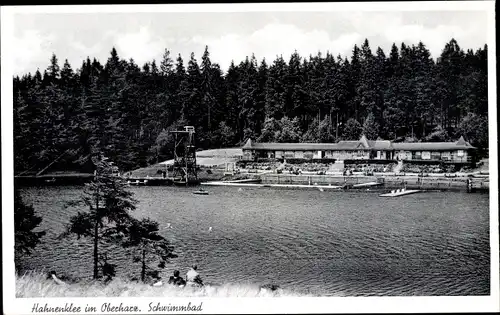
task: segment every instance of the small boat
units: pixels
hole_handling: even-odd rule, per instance
[[[149,180],[139,181],[141,180],[136,180],[134,181],[128,181],[128,184],[131,185],[139,186],[140,185],[147,185],[148,181]]]
[[[202,195],[209,195],[209,192],[205,190],[201,189],[194,191],[193,194]]]
[[[407,195],[417,193],[421,191],[422,190],[408,190],[404,188],[402,189],[392,190],[391,192],[379,195],[379,197],[395,197]]]
[[[351,187],[353,188],[357,188],[370,187],[383,185],[383,183],[377,182],[369,182],[367,183],[356,184]]]

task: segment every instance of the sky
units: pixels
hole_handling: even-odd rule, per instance
[[[402,42],[409,45],[422,41],[430,51],[433,58],[438,57],[444,46],[451,38],[455,38],[462,49],[479,49],[487,42],[487,16],[485,11],[382,11],[378,12],[356,11],[332,12],[202,12],[107,13],[23,13],[14,15],[14,38],[13,49],[15,54],[14,73],[21,75],[38,69],[43,72],[48,66],[52,53],[58,56],[60,67],[67,58],[74,70],[81,67],[82,62],[88,56],[105,63],[113,46],[117,49],[119,57],[127,59],[133,58],[139,66],[154,59],[159,63],[165,50],[169,49],[174,59],[180,53],[186,65],[192,51],[199,62],[207,44],[211,60],[226,70],[233,59],[236,64],[254,53],[259,63],[264,57],[269,65],[280,54],[287,60],[295,50],[302,56],[316,55],[319,51],[350,57],[354,44],[360,46],[366,37],[374,54],[379,45],[388,56],[393,42],[399,47]]]

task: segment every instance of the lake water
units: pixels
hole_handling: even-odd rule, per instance
[[[430,192],[410,195],[399,198],[380,198],[377,193],[348,191],[329,192],[259,188],[209,187],[210,195],[205,196],[192,194],[193,188],[165,187],[132,187],[136,199],[140,201],[134,215],[138,217],[148,216],[160,223],[162,233],[175,247],[176,258],[162,271],[162,276],[168,277],[174,269],[179,269],[183,275],[191,264],[196,263],[205,282],[217,284],[228,283],[257,284],[276,283],[284,289],[306,294],[330,296],[375,295],[488,295],[490,290],[489,194],[477,194]],[[32,187],[22,189],[23,196],[43,218],[42,228],[47,230],[47,234],[32,256],[23,259],[23,268],[51,270],[74,277],[92,277],[92,242],[73,238],[61,240],[56,239],[71,215],[79,209],[63,207],[66,202],[79,196],[81,187]],[[132,257],[118,248],[108,247],[110,262],[118,264],[117,274],[126,277],[139,276],[140,264],[132,262]]]

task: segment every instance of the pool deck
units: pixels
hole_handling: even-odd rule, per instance
[[[250,187],[265,188],[267,187],[286,188],[313,189],[342,189],[344,186],[332,185],[312,185],[290,184],[262,184],[242,182],[231,182],[216,181],[210,182],[201,183],[201,185],[212,186],[227,186],[246,187]]]

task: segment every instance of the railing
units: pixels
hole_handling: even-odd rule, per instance
[[[455,157],[457,156],[450,158],[443,158],[425,159],[412,157],[412,159],[403,159],[404,162],[421,162],[438,163],[442,162],[449,163],[471,163],[473,158],[469,156],[465,157]]]

